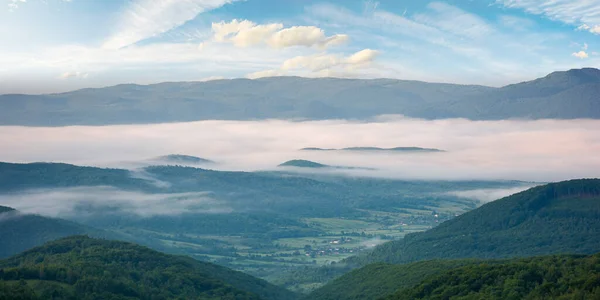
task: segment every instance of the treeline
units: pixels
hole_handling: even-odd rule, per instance
[[[554,256],[517,260],[504,263],[485,263],[473,264],[446,271],[440,274],[430,277],[414,287],[402,290],[384,299],[388,300],[439,299],[541,299],[600,299],[600,254],[590,256]]]

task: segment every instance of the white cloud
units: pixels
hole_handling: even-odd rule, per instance
[[[518,187],[514,188],[502,189],[483,189],[471,190],[453,191],[445,194],[453,195],[459,197],[471,199],[479,201],[485,203],[497,200],[532,188],[535,185],[528,185],[526,186]]]
[[[131,2],[120,18],[115,34],[108,38],[103,45],[103,48],[110,49],[118,49],[166,32],[181,25],[193,19],[199,14],[222,6],[236,0],[136,0]]]
[[[584,24],[580,26],[575,30],[582,31],[588,31],[591,33],[596,34],[600,34],[600,25],[596,25],[592,27],[586,24]]]
[[[572,52],[572,56],[582,59],[585,59],[589,57],[588,53],[582,50],[582,51],[577,52],[573,53]]]
[[[284,71],[276,69],[273,70],[267,70],[255,72],[248,74],[246,77],[250,79],[255,79],[267,77],[274,77],[287,75]]]
[[[588,30],[593,33],[600,34],[600,2],[597,0],[496,0],[496,2],[510,8],[517,8],[522,9],[531,14],[543,15],[553,20],[557,20],[569,24],[577,25],[579,30]]]
[[[60,77],[62,79],[66,79],[75,78],[84,79],[88,77],[88,73],[84,73],[77,71],[69,71],[71,72],[66,72],[61,74]]]
[[[314,26],[296,26],[284,28],[283,24],[275,23],[260,25],[248,20],[239,20],[235,19],[230,22],[221,22],[212,24],[212,29],[214,33],[214,40],[218,42],[230,42],[239,47],[246,47],[264,44],[274,48],[284,48],[297,46],[325,48],[342,44],[348,40],[348,36],[339,34],[330,36],[326,36],[323,30]]]
[[[8,0],[8,7],[10,11],[12,11],[18,8],[20,3],[24,3],[27,1],[25,0]]]
[[[9,195],[0,195],[0,203],[17,209],[22,212],[48,215],[55,217],[65,217],[83,213],[77,210],[82,207],[89,207],[95,210],[101,208],[113,208],[117,207],[124,212],[146,217],[158,215],[177,215],[185,213],[228,213],[233,211],[228,204],[211,198],[209,193],[202,192],[165,194],[147,194],[139,192],[121,190],[111,187],[77,187],[75,188],[65,188],[33,190]]]
[[[339,54],[330,54],[324,53],[307,56],[297,56],[283,62],[280,69],[268,70],[249,74],[247,77],[254,78],[278,76],[289,75],[289,74],[296,75],[324,77],[354,77],[352,71],[363,68],[368,68],[375,59],[379,52],[371,49],[365,49],[346,57]]]

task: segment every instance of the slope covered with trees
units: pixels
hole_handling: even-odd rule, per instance
[[[396,265],[381,263],[371,264],[359,269],[354,270],[336,279],[306,296],[304,300],[375,300],[393,293],[399,289],[411,287],[419,283],[428,276],[456,267],[471,263],[471,260],[433,260],[408,264]]]
[[[600,254],[589,256],[551,256],[517,260],[500,263],[476,263],[453,269],[432,276],[415,286],[407,289],[401,290],[383,299],[390,300],[439,299],[485,299],[490,300],[499,299],[600,299]]]
[[[191,258],[169,255],[154,251],[148,248],[128,243],[94,239],[81,236],[74,236],[46,244],[0,262],[0,296],[3,293],[15,296],[21,294],[34,295],[39,299],[231,299],[295,299],[295,294],[249,275],[212,264],[197,261]]]
[[[550,184],[534,188],[484,205],[425,232],[406,235],[404,239],[384,244],[378,247],[367,256],[356,258],[354,262],[366,263],[376,262],[403,263],[431,259],[454,258],[499,258],[533,256],[537,255],[569,253],[578,254],[591,254],[600,251],[600,179],[583,179]]]

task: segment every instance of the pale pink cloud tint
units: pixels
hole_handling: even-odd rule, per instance
[[[600,120],[474,121],[459,119],[433,121],[386,116],[370,122],[354,122],[342,120],[296,122],[278,120],[256,121],[208,121],[166,124],[105,126],[99,127],[78,126],[53,128],[0,127],[0,160],[18,162],[55,161],[104,166],[132,166],[124,162],[138,161],[171,153],[194,155],[222,162],[216,168],[231,170],[260,170],[269,169],[286,160],[299,158],[334,165],[377,168],[377,171],[346,171],[359,175],[419,179],[513,179],[533,181],[551,181],[587,177],[600,177]],[[382,147],[413,146],[444,149],[447,153],[415,154],[382,154],[297,151],[305,147],[340,148],[352,146],[373,146]]]

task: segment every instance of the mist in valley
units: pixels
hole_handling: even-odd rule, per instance
[[[152,158],[169,154],[185,154],[212,160],[217,163],[208,165],[196,164],[191,166],[220,170],[239,171],[275,170],[277,165],[292,159],[305,159],[328,165],[375,169],[339,169],[309,170],[316,172],[403,179],[436,180],[514,180],[544,182],[599,176],[600,157],[595,154],[600,152],[600,120],[536,120],[472,121],[463,119],[431,120],[410,119],[397,116],[385,116],[369,122],[341,120],[319,121],[290,121],[278,120],[256,121],[207,121],[148,125],[43,127],[0,127],[0,143],[9,146],[0,148],[0,157],[7,162],[62,162],[75,164],[136,170],[156,163]],[[356,146],[389,147],[419,147],[440,149],[446,152],[421,153],[401,152],[309,151],[298,150],[305,147],[340,148]]]

